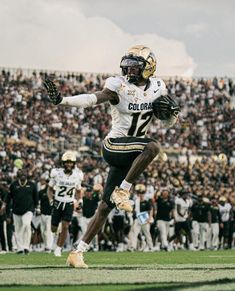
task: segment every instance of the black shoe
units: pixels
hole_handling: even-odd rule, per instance
[[[20,250],[22,251],[17,251],[17,254],[24,254],[24,251]]]
[[[29,254],[29,250],[28,249],[24,249],[24,254],[27,255]]]

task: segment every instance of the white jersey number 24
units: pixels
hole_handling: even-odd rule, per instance
[[[74,193],[75,187],[70,188],[69,186],[69,188],[65,186],[60,186],[57,195],[59,197],[63,197],[67,196],[72,197]]]

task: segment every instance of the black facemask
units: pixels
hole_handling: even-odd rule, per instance
[[[124,56],[121,61],[120,66],[122,70],[123,75],[127,76],[127,79],[129,83],[133,83],[134,84],[139,82],[142,78],[142,73],[144,69],[145,65],[145,63],[143,59],[138,57],[130,56],[132,57]],[[133,68],[133,70],[130,69]]]

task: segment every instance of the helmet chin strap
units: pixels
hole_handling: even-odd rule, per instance
[[[132,76],[127,76],[127,79],[129,83],[137,85],[136,84],[139,82],[140,76],[134,75]]]
[[[66,168],[63,164],[64,169],[64,173],[67,174],[71,174],[73,171],[74,167],[73,165],[73,168],[67,167]]]
[[[127,78],[129,83],[133,84],[137,86],[143,86],[145,85],[144,91],[148,89],[150,83],[148,78],[147,80],[145,79],[141,76],[135,76],[138,78],[131,80],[128,78]]]
[[[64,168],[65,175],[66,174],[71,174],[73,170],[74,169],[70,169]]]

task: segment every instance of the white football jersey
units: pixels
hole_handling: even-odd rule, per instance
[[[58,168],[52,169],[50,176],[49,186],[53,188],[55,192],[54,195],[55,200],[62,202],[73,202],[74,200],[75,194],[75,190],[80,190],[81,188],[81,184],[84,176],[82,171],[75,167],[73,170],[71,175],[66,175],[63,168]]]
[[[111,77],[106,80],[105,87],[112,91],[116,92],[119,98],[119,102],[116,106],[111,104],[111,108],[112,126],[111,130],[107,136],[107,138],[113,138],[130,136],[139,137],[144,137],[146,134],[150,125],[153,116],[152,107],[152,102],[158,97],[166,94],[166,87],[165,83],[161,79],[154,77],[149,78],[150,84],[147,90],[144,91],[145,86],[139,87],[133,84],[129,83],[125,77],[121,76]]]
[[[219,204],[219,210],[221,218],[222,223],[223,222],[227,222],[229,220],[230,216],[230,212],[232,207],[230,203],[225,203],[225,205],[223,205]]]
[[[175,218],[176,222],[185,222],[188,217],[188,213],[190,205],[191,204],[189,199],[184,200],[184,199],[180,197],[176,197],[175,200]],[[179,211],[181,215],[179,215],[177,209],[177,205],[179,205]]]

